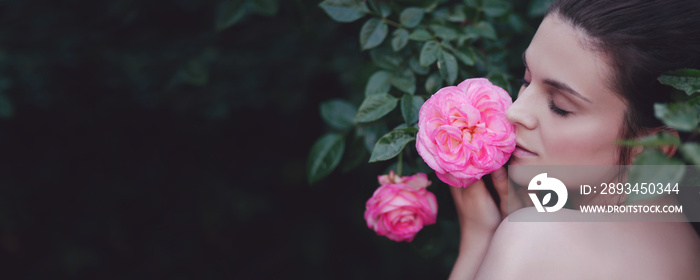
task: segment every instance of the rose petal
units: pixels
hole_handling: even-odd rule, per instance
[[[466,79],[456,86],[449,86],[441,89],[425,102],[419,113],[419,131],[417,135],[416,147],[419,154],[429,166],[435,170],[439,178],[449,184],[465,186],[498,168],[506,163],[515,146],[514,126],[505,118],[505,111],[512,104],[512,100],[506,91],[490,83],[487,79],[482,78]]]
[[[405,177],[396,178],[406,183],[389,184],[381,186],[376,190],[371,198],[367,201],[364,216],[369,228],[373,229],[376,233],[396,241],[412,241],[416,233],[420,231],[423,226],[435,223],[437,215],[437,200],[433,194],[425,189],[430,184],[425,173],[419,173],[414,175]]]

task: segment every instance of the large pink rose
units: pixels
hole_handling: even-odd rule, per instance
[[[417,151],[428,165],[435,170],[438,177],[447,184],[460,187],[466,187],[478,180],[484,175],[493,172],[506,163],[515,148],[515,140],[514,127],[506,118],[505,113],[508,107],[512,104],[512,100],[506,91],[499,87],[492,84],[485,78],[475,78],[465,80],[458,85],[445,87],[441,89],[433,95],[424,103],[419,112],[419,129],[416,143]]]
[[[379,235],[385,236],[394,241],[404,241],[411,242],[416,234],[425,225],[435,224],[437,215],[437,201],[435,195],[425,189],[431,184],[425,173],[418,173],[412,176],[398,177],[392,170],[389,175],[377,176],[381,185],[367,202],[364,217],[369,228],[373,229]]]

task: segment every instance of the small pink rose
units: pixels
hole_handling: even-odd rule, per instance
[[[367,202],[364,217],[369,228],[373,229],[379,235],[385,236],[394,241],[404,241],[411,242],[424,225],[435,224],[437,215],[437,201],[435,196],[425,188],[431,184],[425,173],[418,173],[412,176],[399,177],[392,170],[389,175],[377,176],[381,185]]]
[[[433,95],[424,103],[419,112],[419,130],[417,136],[416,147],[418,152],[426,163],[435,170],[438,177],[444,182],[452,186],[465,187],[480,179],[483,175],[493,172],[505,164],[515,148],[515,141],[514,126],[506,119],[505,112],[512,103],[512,100],[506,91],[499,87],[494,85],[484,78],[475,78],[465,80],[458,85],[445,87],[441,89]]]

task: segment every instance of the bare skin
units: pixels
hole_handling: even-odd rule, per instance
[[[509,215],[506,200],[497,206],[490,196],[482,180],[466,188],[450,187],[459,213],[461,236],[459,255],[449,279],[697,279],[700,275],[700,239],[688,223],[677,222],[659,223],[605,222],[587,223],[563,222],[511,222],[503,218]],[[507,179],[497,179],[492,175],[495,187],[501,197],[514,193],[512,189],[508,191]],[[583,215],[579,211],[564,209],[554,213],[555,219],[576,220],[576,215]],[[534,207],[525,207],[510,214],[514,217],[521,215],[534,215]]]
[[[510,222],[504,218],[509,215],[531,215],[535,211],[512,189],[508,190],[508,182],[503,168],[491,174],[497,194],[501,197],[502,205],[496,205],[481,180],[466,188],[451,187],[461,229],[461,238],[459,254],[449,279],[700,279],[700,239],[690,225],[682,222],[654,223],[626,223],[614,222],[580,223],[568,222],[558,223]],[[507,113],[509,120],[515,124],[518,146],[510,164],[535,165],[617,165],[618,152],[615,143],[624,122],[625,102],[610,89],[608,79],[611,69],[605,57],[588,46],[586,35],[555,15],[549,15],[542,23],[524,56],[527,63],[524,86],[520,89],[519,97]],[[585,215],[578,211],[563,209],[553,214],[564,220],[575,220],[576,215]],[[508,212],[508,200],[512,209],[522,208],[512,213]]]

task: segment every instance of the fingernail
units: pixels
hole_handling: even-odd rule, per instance
[[[492,178],[495,180],[501,180],[505,179],[506,175],[506,172],[504,168],[499,168],[499,169],[493,172],[492,174]]]

